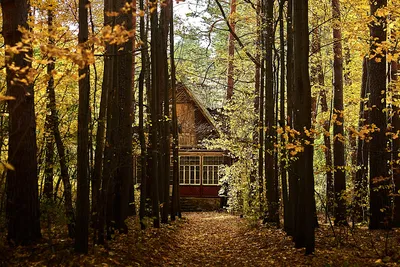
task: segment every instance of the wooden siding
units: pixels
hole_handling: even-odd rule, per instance
[[[193,104],[189,102],[190,103],[185,103],[177,104],[177,113],[179,129],[179,145],[182,147],[197,147],[197,140],[195,122],[195,108]]]

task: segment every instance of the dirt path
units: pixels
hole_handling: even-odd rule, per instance
[[[283,235],[279,245],[274,237],[273,243],[269,242],[268,238],[264,238],[264,234],[251,229],[247,224],[248,222],[244,219],[224,213],[219,213],[212,212],[208,213],[186,213],[187,222],[178,232],[176,235],[177,246],[170,255],[171,259],[170,264],[174,266],[271,266],[276,265],[285,266],[285,260],[281,254],[281,251],[273,251],[278,249],[287,248],[290,252],[291,241]],[[278,230],[277,234],[280,234]]]

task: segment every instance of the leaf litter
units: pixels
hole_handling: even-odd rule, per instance
[[[128,225],[130,230],[128,234],[118,234],[104,246],[90,244],[90,252],[86,255],[80,255],[73,252],[73,240],[65,237],[67,231],[58,229],[52,241],[52,245],[44,238],[41,243],[32,246],[11,248],[5,243],[4,236],[0,248],[0,266],[180,266],[281,266],[400,266],[400,229],[387,231],[369,231],[366,227],[348,228],[335,228],[335,234],[327,224],[322,224],[316,230],[316,251],[314,255],[304,256],[304,249],[296,249],[290,237],[283,231],[271,225],[266,225],[223,212],[198,212],[196,213],[184,213],[183,218],[157,229],[149,227],[145,230],[140,230],[138,219],[133,217],[128,220]]]

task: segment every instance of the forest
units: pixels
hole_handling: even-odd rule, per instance
[[[0,66],[0,266],[13,266],[373,266],[377,265],[396,266],[400,264],[400,85],[399,79],[400,1],[396,0],[90,0],[1,0]],[[186,202],[195,196],[210,200],[212,193],[220,205],[214,212],[188,212]]]

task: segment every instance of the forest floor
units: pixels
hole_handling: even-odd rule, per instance
[[[382,231],[369,231],[362,226],[355,229],[345,228],[334,228],[335,234],[329,225],[322,224],[316,231],[316,255],[304,256],[304,249],[295,249],[292,241],[284,232],[271,225],[262,225],[256,221],[224,213],[212,212],[184,213],[182,219],[157,229],[149,227],[145,231],[140,230],[136,219],[129,219],[130,232],[126,235],[116,234],[114,239],[108,242],[107,246],[92,246],[88,255],[78,255],[73,252],[73,243],[71,239],[62,238],[62,233],[54,236],[51,243],[46,238],[45,231],[43,242],[35,246],[11,248],[4,244],[0,246],[0,266],[191,266],[328,266],[400,266],[400,230]]]

